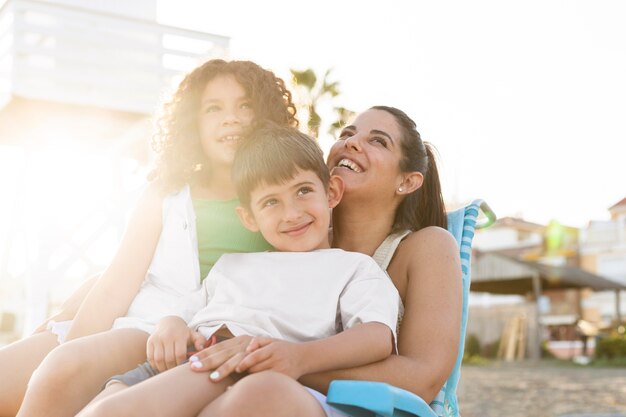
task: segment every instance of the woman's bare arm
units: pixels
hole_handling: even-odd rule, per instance
[[[49,317],[34,330],[33,333],[38,333],[46,330],[49,322],[53,320],[58,322],[61,321],[72,320],[75,316],[81,304],[90,290],[97,280],[100,274],[97,274],[84,281],[63,303],[59,312]]]
[[[304,376],[299,381],[321,392],[326,392],[330,381],[340,379],[372,380],[386,382],[418,394],[428,402],[433,399],[451,372],[458,352],[462,304],[462,290],[461,271],[458,247],[453,237],[443,229],[430,227],[409,235],[399,247],[388,271],[400,293],[405,306],[405,312],[398,337],[399,355],[393,355],[386,360],[365,366]]]
[[[79,308],[66,340],[68,340],[110,329],[115,318],[124,315],[142,283],[152,259],[160,236],[162,225],[162,208],[163,194],[156,184],[150,184],[139,200],[132,214],[120,245],[111,263],[94,284]]]

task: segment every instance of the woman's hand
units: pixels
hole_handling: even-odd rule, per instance
[[[34,330],[32,334],[40,333],[47,330],[48,324],[52,321],[58,322],[72,320],[75,314],[75,312],[63,310],[56,314],[51,316],[43,322]]]
[[[36,328],[33,332],[33,334],[39,333],[47,330],[48,324],[49,322],[53,321],[57,322],[73,320],[82,302],[99,277],[99,273],[85,280],[78,289],[75,290],[63,303],[59,312],[47,319]]]
[[[301,344],[289,342],[263,337],[254,337],[246,350],[247,354],[235,368],[236,373],[247,372],[254,373],[268,370],[272,370],[286,375],[296,380],[305,373],[302,366],[305,362],[302,353]]]
[[[154,333],[148,338],[147,345],[147,357],[148,361],[152,367],[157,369],[161,372],[174,367],[184,362],[187,358],[187,345],[192,343],[196,350],[201,350],[204,346],[205,340],[203,336],[189,328],[183,319],[176,316],[169,316],[160,320]]]
[[[194,354],[190,359],[192,370],[201,372],[214,371],[211,375],[218,375],[211,380],[218,381],[231,374],[247,354],[247,349],[253,337],[244,335],[234,337],[216,344]]]

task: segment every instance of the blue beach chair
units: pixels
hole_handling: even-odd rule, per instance
[[[456,391],[460,375],[460,369],[464,351],[465,336],[468,314],[468,301],[470,282],[471,246],[475,229],[485,228],[495,222],[495,215],[486,203],[481,200],[476,200],[462,208],[448,214],[448,229],[455,238],[459,244],[462,269],[463,293],[461,331],[460,344],[454,368],[435,400],[428,404],[420,397],[408,391],[380,382],[338,380],[331,382],[327,397],[328,403],[353,417],[407,417],[411,416],[428,417],[448,416],[459,417],[459,412]],[[483,212],[487,218],[477,225],[479,211]]]

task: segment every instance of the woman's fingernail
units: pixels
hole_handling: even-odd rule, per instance
[[[202,367],[202,363],[198,361],[194,361],[196,362],[191,362],[191,367],[198,369]]]
[[[190,362],[198,362],[199,360],[199,359],[196,355],[192,355],[189,359]]]
[[[211,373],[209,377],[214,380],[219,378],[220,375],[218,371],[215,371]]]

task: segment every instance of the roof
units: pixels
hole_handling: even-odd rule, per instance
[[[494,224],[490,227],[491,229],[498,228],[510,228],[527,232],[544,233],[547,228],[551,227],[551,224],[554,223],[558,224],[562,228],[568,230],[574,231],[578,231],[578,228],[566,225],[559,223],[555,220],[552,220],[549,224],[545,225],[540,224],[528,221],[521,218],[515,217],[503,217],[497,219]]]
[[[622,206],[626,206],[626,197],[624,198],[609,208],[608,210],[611,210],[618,207]]]
[[[498,218],[494,224],[491,228],[505,227],[509,227],[522,230],[535,231],[540,232],[544,230],[546,226],[536,223],[530,222],[520,218],[514,217],[501,217],[503,218]]]
[[[478,292],[486,292],[498,294],[516,294],[523,295],[533,291],[533,276],[539,276],[542,289],[590,288],[597,291],[621,289],[626,291],[626,284],[615,281],[583,270],[579,268],[568,266],[553,266],[531,261],[522,260],[500,253],[489,252],[476,254],[472,263],[472,280],[470,290]]]

